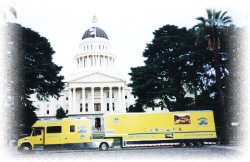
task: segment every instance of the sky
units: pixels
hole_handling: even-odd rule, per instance
[[[63,67],[61,74],[67,78],[74,70],[75,66],[74,61],[74,57],[79,49],[81,38],[85,31],[92,26],[92,19],[95,14],[98,20],[97,26],[103,29],[107,34],[111,43],[113,51],[117,56],[117,67],[125,76],[129,81],[129,76],[130,68],[144,65],[142,54],[147,44],[151,42],[153,38],[153,32],[163,26],[167,24],[190,28],[199,22],[194,18],[201,16],[206,16],[206,9],[208,8],[225,11],[228,11],[228,15],[232,17],[233,23],[239,26],[245,26],[249,23],[249,18],[247,10],[247,1],[241,0],[192,0],[147,0],[143,1],[139,0],[55,0],[15,0],[14,4],[17,14],[17,19],[13,21],[18,23],[25,27],[29,27],[33,30],[38,32],[49,40],[55,52],[53,60],[56,64]]]

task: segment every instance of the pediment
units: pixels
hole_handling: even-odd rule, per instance
[[[98,83],[111,82],[123,82],[123,80],[117,77],[113,76],[111,76],[104,74],[96,72],[96,73],[89,74],[78,78],[70,81],[71,82],[77,82],[92,83],[96,83],[100,82]]]

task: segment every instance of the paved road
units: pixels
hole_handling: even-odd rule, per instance
[[[225,146],[215,145],[213,146],[208,146],[188,148],[164,147],[158,147],[136,148],[131,148],[123,149],[117,148],[106,151],[90,150],[64,150],[42,151],[36,151],[31,154],[23,154],[17,151],[15,147],[12,147],[9,156],[15,160],[25,159],[30,160],[61,160],[104,160],[130,160],[134,159],[147,160],[158,160],[173,159],[178,160],[182,159],[187,160],[192,160],[196,159],[205,160],[224,160],[229,159],[227,160],[237,159],[241,158],[245,152],[243,147],[235,146]]]

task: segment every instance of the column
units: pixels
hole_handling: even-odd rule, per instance
[[[79,56],[79,69],[81,69],[81,58]]]
[[[94,112],[94,87],[91,87],[91,99],[92,97],[91,101],[90,112]]]
[[[108,55],[106,59],[105,58],[106,62],[106,66],[108,69]]]
[[[69,104],[68,102],[69,108],[69,114],[72,114],[73,113],[72,108],[72,92],[70,87],[69,89]]]
[[[122,107],[121,112],[124,112],[126,110],[125,101],[125,86],[123,86],[122,89],[122,104],[121,109]]]
[[[118,86],[118,110],[120,113],[121,109],[121,88],[122,87]]]
[[[89,67],[89,56],[87,54],[86,63],[86,67]]]
[[[80,57],[80,69],[82,69],[83,65],[83,57]]]
[[[98,68],[100,64],[99,61],[99,55],[96,55],[96,65]]]
[[[73,101],[72,99],[73,103],[73,113],[76,113],[76,88],[73,88]]]
[[[114,67],[114,58],[112,56],[112,67]]]
[[[112,101],[112,87],[109,87],[109,100],[110,98],[109,103],[109,111],[112,112],[113,112]]]
[[[103,92],[103,87],[100,87],[100,91],[101,99],[101,112],[104,112],[104,105]]]
[[[85,99],[85,87],[82,87],[82,111],[85,112],[85,104],[86,106]]]

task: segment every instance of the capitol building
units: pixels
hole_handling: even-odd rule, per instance
[[[37,99],[35,94],[30,97],[33,102],[33,105],[38,108],[36,112],[39,119],[50,118],[55,118],[57,109],[61,107],[63,108],[69,117],[86,117],[90,119],[92,124],[92,130],[96,129],[101,130],[103,127],[103,114],[108,113],[125,113],[129,106],[135,104],[135,97],[131,93],[132,89],[127,86],[125,78],[116,68],[116,59],[117,57],[112,51],[111,45],[107,34],[100,28],[95,26],[86,30],[82,37],[79,47],[79,51],[74,55],[75,65],[75,69],[73,74],[68,79],[64,89],[61,93],[61,97],[55,98],[50,97],[48,102],[44,101],[40,101]],[[93,21],[96,19],[94,16]]]

